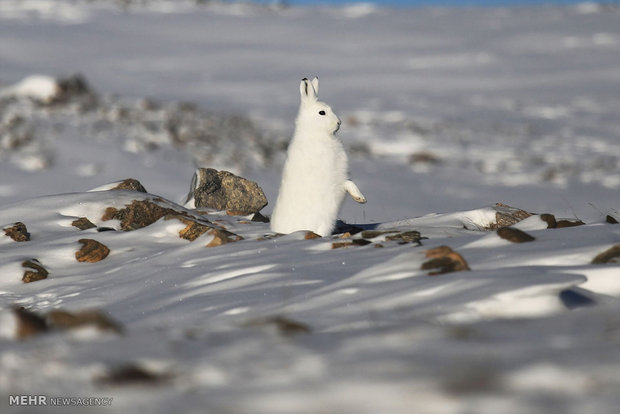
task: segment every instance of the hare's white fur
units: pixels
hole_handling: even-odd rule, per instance
[[[347,192],[359,203],[365,203],[366,199],[354,183],[348,179],[348,160],[341,141],[334,135],[340,127],[340,121],[328,105],[318,100],[318,78],[314,78],[311,82],[304,78],[300,84],[301,103],[296,121],[295,133],[289,145],[278,196],[271,219],[271,230],[278,233],[289,233],[300,230],[309,230],[321,236],[328,236],[332,233],[340,207]]]

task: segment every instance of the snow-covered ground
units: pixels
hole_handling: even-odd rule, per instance
[[[620,10],[587,2],[578,6],[505,9],[385,9],[364,5],[330,8],[283,8],[234,4],[154,1],[122,8],[114,2],[0,1],[0,228],[24,222],[31,240],[17,243],[0,231],[0,402],[3,411],[38,412],[42,409],[9,406],[9,395],[113,396],[113,405],[92,412],[261,412],[616,413],[619,402],[620,264],[592,264],[596,256],[620,243],[620,227],[608,222],[620,219]],[[196,167],[226,168],[260,184],[270,203],[262,212],[270,215],[299,99],[298,80],[316,75],[322,79],[320,95],[344,121],[339,133],[350,154],[352,176],[369,201],[365,206],[346,202],[340,218],[369,230],[392,232],[306,240],[304,232],[273,238],[267,224],[214,212],[198,212],[180,207]],[[120,209],[136,200],[149,200],[244,237],[240,241],[206,249],[214,235],[207,232],[192,242],[178,237],[186,224],[179,219],[164,219],[130,232],[121,231],[117,220],[102,220],[108,206]],[[44,316],[56,308],[74,312],[98,309],[123,326],[123,334],[87,330],[57,331],[23,340],[15,339],[15,305]],[[499,214],[515,212],[497,202],[586,224],[553,229],[536,214],[513,225],[536,239],[523,244],[504,240],[494,229]],[[470,270],[432,275],[426,265],[438,246],[449,246]],[[95,264],[75,260],[83,239],[92,239],[109,247],[109,255]],[[128,177],[138,178],[150,193],[87,190]],[[37,259],[50,273],[46,280],[23,284],[23,261]],[[71,94],[55,102],[40,102],[57,93],[57,79],[73,79]],[[78,230],[71,223],[81,217],[116,231]],[[420,242],[389,239],[412,230],[422,234]],[[116,369],[129,366],[142,369],[122,378]],[[85,86],[71,77],[78,72],[88,82]]]

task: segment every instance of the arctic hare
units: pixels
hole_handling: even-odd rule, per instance
[[[339,129],[341,122],[328,105],[318,100],[318,78],[314,78],[311,82],[305,77],[300,84],[301,103],[296,121],[295,133],[289,145],[278,196],[271,219],[271,230],[278,233],[289,233],[300,230],[309,230],[321,236],[330,236],[346,192],[350,194],[356,202],[365,203],[365,198],[353,181],[348,179],[348,160],[342,144],[335,134]]]

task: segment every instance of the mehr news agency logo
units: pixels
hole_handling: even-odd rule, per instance
[[[42,395],[9,395],[8,402],[10,406],[69,406],[92,407],[108,407],[112,405],[113,397],[57,397]]]

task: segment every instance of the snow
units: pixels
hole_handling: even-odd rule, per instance
[[[0,403],[2,412],[41,412],[41,408],[8,406],[9,394],[114,398],[101,412],[358,412],[429,413],[616,412],[618,404],[620,263],[592,264],[594,257],[620,243],[620,227],[606,222],[607,215],[620,220],[620,93],[620,15],[615,7],[590,3],[569,7],[393,10],[362,4],[336,8],[282,8],[240,4],[151,1],[120,8],[111,2],[0,1],[0,229],[24,222],[32,240],[17,243],[0,231]],[[420,243],[400,243],[381,234],[366,237],[371,243],[333,248],[335,243],[360,241],[362,233],[306,240],[304,231],[274,238],[268,223],[182,207],[195,167],[228,168],[261,185],[270,203],[262,213],[271,214],[297,106],[299,79],[317,74],[321,80],[321,96],[344,122],[339,133],[349,153],[351,175],[369,201],[363,206],[347,201],[339,218],[368,230],[421,233]],[[204,234],[192,242],[178,237],[185,224],[165,218],[135,231],[121,231],[119,220],[102,220],[107,207],[122,208],[136,200],[148,200],[224,227],[244,240],[207,248],[214,235]],[[15,305],[42,315],[55,308],[75,312],[96,308],[125,327],[122,335],[89,327],[16,339]],[[537,213],[513,225],[536,239],[514,244],[491,230],[500,203],[585,223],[577,227],[549,228]],[[433,275],[423,268],[429,250],[446,245],[463,257],[471,270]],[[59,79],[82,73],[97,95],[55,103]],[[165,380],[104,383],[100,378],[125,365],[135,365]],[[98,263],[78,262],[75,255],[85,237],[105,244],[111,253]],[[50,272],[46,280],[23,284],[24,260],[36,258]],[[139,179],[150,193],[110,190],[128,176]],[[113,231],[79,230],[70,224],[80,216]],[[44,411],[65,412],[67,407],[46,407]]]

